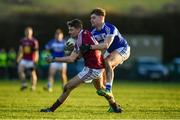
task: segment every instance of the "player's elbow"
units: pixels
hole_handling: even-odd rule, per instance
[[[105,43],[103,48],[106,49],[110,46],[109,45],[108,43]]]

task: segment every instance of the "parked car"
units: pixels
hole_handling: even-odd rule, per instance
[[[157,58],[153,57],[141,57],[137,59],[135,63],[135,72],[138,78],[151,79],[163,79],[168,77],[169,73],[169,72],[168,68],[163,65]]]
[[[180,77],[180,58],[174,58],[170,65],[170,77],[173,79],[179,79]]]

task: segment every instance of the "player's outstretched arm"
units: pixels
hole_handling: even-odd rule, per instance
[[[48,62],[65,62],[69,63],[74,62],[78,57],[79,55],[80,54],[73,51],[70,56],[60,57],[51,58],[53,57],[47,57],[46,60]]]

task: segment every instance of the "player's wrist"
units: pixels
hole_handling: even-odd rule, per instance
[[[52,58],[52,62],[56,62],[56,57],[54,55]]]

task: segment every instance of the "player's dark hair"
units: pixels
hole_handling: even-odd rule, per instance
[[[83,28],[83,24],[81,20],[77,19],[73,19],[73,20],[67,22],[67,25],[70,27],[79,28]]]
[[[58,28],[57,30],[56,28],[56,33],[62,33],[63,35],[63,33],[62,29]]]
[[[104,9],[100,8],[95,8],[95,10],[94,8],[90,14],[92,15],[93,14],[100,16],[105,16],[106,15],[106,11]]]

